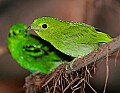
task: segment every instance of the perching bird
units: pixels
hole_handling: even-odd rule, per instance
[[[12,56],[18,63],[20,65],[24,68],[32,72],[34,72],[38,71],[42,73],[49,73],[62,63],[62,60],[65,60],[65,55],[64,57],[60,56],[63,54],[58,52],[60,51],[58,51],[52,46],[47,42],[42,39],[32,35],[28,32],[27,27],[26,25],[19,23],[14,25],[10,28],[8,39],[8,47],[10,52]]]
[[[58,19],[50,17],[43,17],[35,19],[31,25],[31,29],[32,29],[43,39],[51,43],[55,48],[69,56],[76,57],[81,56],[81,57],[85,56],[90,53],[99,48],[99,45],[102,43],[104,43],[112,41],[112,38],[108,35],[102,32],[100,32],[95,28],[92,26],[88,25],[84,23],[78,22],[72,22],[62,21]]]

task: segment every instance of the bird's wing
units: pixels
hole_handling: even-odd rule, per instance
[[[65,41],[68,41],[79,44],[84,44],[91,43],[89,44],[96,43],[100,43],[112,41],[112,38],[108,35],[102,32],[98,31],[94,28],[89,26],[85,27],[87,26],[70,26],[70,27],[65,29],[63,33],[64,33],[64,37]],[[67,31],[67,35],[65,35],[66,33]],[[69,34],[68,32],[69,30]]]

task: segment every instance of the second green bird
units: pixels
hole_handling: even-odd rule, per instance
[[[10,28],[8,39],[8,47],[12,56],[19,64],[20,65],[26,69],[32,72],[34,72],[38,71],[42,73],[49,73],[62,63],[62,60],[69,59],[65,57],[67,56],[63,54],[58,51],[47,42],[38,37],[32,35],[28,32],[27,27],[26,25],[19,23],[14,25]],[[62,55],[64,56],[61,56]]]

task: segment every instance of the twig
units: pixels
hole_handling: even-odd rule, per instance
[[[104,88],[103,93],[105,93],[107,85],[109,74],[109,70],[108,57],[108,46],[106,52],[107,53],[106,58],[106,75]]]
[[[97,93],[93,87],[86,81],[85,81],[90,88],[95,92],[93,93]]]
[[[66,93],[64,92],[74,83],[81,78],[75,78],[63,91],[62,93]]]
[[[118,50],[115,57],[115,65],[116,67],[117,60],[120,50]]]

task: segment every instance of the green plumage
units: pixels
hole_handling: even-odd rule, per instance
[[[13,25],[10,29],[8,39],[8,47],[12,56],[19,64],[20,65],[26,69],[27,69],[32,72],[38,71],[42,73],[49,73],[59,65],[62,63],[63,58],[61,57],[61,53],[57,53],[59,52],[56,50],[54,50],[54,46],[53,48],[49,43],[45,41],[40,38],[34,36],[28,33],[27,28],[24,24],[17,24]]]
[[[40,17],[42,18],[35,19],[31,25],[31,29],[35,30],[36,33],[43,39],[51,43],[55,48],[64,53],[73,57],[82,56],[84,56],[95,50],[99,48],[100,43],[104,43],[112,41],[112,38],[108,35],[102,32],[97,31],[96,28],[93,27],[89,25],[83,23],[77,22],[68,22],[59,20],[55,18],[49,17]]]

